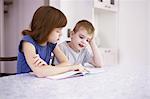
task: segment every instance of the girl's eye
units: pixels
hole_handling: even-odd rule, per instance
[[[62,33],[59,31],[57,31],[57,33]]]

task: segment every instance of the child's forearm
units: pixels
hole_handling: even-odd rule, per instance
[[[44,77],[56,75],[60,74],[65,72],[78,70],[78,71],[82,72],[83,71],[87,71],[85,67],[80,65],[72,65],[60,67],[61,66],[56,66],[46,65],[48,66],[37,67],[33,69],[32,69],[34,74],[38,77]]]
[[[62,67],[71,65],[71,64],[67,62],[65,62],[55,65],[56,66]]]
[[[90,44],[93,54],[93,61],[96,67],[102,67],[103,65],[103,61],[101,53],[96,44],[94,41],[91,41]]]
[[[34,74],[38,77],[42,77],[51,76],[59,74],[73,70],[73,67],[71,66],[66,66],[62,67],[54,66],[47,65],[47,66],[38,67],[34,68],[33,73],[34,71]]]

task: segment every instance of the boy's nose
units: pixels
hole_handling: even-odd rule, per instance
[[[85,40],[82,41],[83,44],[87,44],[87,41]]]

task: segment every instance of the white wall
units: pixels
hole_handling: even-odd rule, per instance
[[[148,58],[149,66],[150,64],[150,0],[147,0],[148,8],[148,53],[149,51],[148,55],[149,57]],[[149,70],[150,70],[150,69],[149,68]]]
[[[131,69],[138,74],[138,73],[141,74],[137,77],[140,79],[138,83],[141,84],[142,84],[143,88],[137,90],[141,90],[143,93],[143,99],[149,99],[150,95],[149,96],[150,86],[150,82],[149,78],[150,78],[149,74],[150,74],[148,70],[147,71],[148,59],[148,52],[149,52],[148,48],[148,44],[150,44],[148,37],[149,32],[148,31],[148,21],[150,24],[150,21],[147,20],[149,19],[148,12],[148,7],[150,8],[150,4],[149,7],[146,2],[150,0],[120,0],[119,15],[119,48],[120,54],[119,52],[120,60],[120,66],[124,66],[127,68]],[[137,71],[136,69],[138,68],[139,70]],[[144,82],[143,84],[139,82]],[[130,68],[134,66],[134,68]],[[149,13],[150,15],[150,12]]]
[[[13,56],[17,55],[18,47],[19,42],[22,37],[21,32],[24,29],[28,28],[29,25],[31,21],[33,14],[38,7],[44,4],[44,0],[13,0],[13,4],[9,6],[9,9],[7,14],[5,14],[4,20],[5,24],[4,41],[4,55],[7,56]],[[12,72],[16,72],[16,62],[9,62],[5,64],[5,68],[4,68],[3,72],[12,73]]]
[[[148,71],[147,76],[148,74],[147,81],[148,84],[147,87],[148,85],[147,89],[149,89],[145,92],[147,92],[147,96],[148,94],[150,98],[149,91],[150,93],[150,0],[147,0],[147,4],[148,8],[147,6],[148,12],[148,67],[147,71],[148,69],[147,73]]]
[[[118,34],[119,40],[119,48],[120,64],[125,65],[131,65],[129,66],[135,65],[140,66],[147,65],[148,61],[147,60],[147,51],[148,53],[147,46],[147,41],[148,43],[147,34],[147,13],[146,0],[120,0],[119,15],[119,36]]]

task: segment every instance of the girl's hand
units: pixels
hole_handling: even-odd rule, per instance
[[[75,71],[86,72],[84,71],[88,72],[88,71],[85,67],[80,64],[79,65],[75,65],[73,66],[73,70]]]
[[[34,62],[35,66],[44,66],[48,64],[43,60],[42,60],[38,54],[35,54],[37,55],[33,57],[34,59],[33,64]]]

